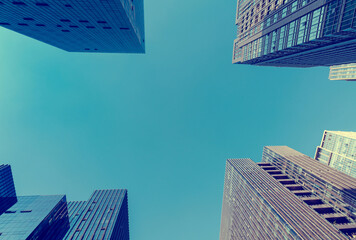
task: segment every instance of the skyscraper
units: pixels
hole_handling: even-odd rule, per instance
[[[348,175],[356,178],[356,132],[336,131],[328,131],[324,131],[324,132],[320,146],[316,147],[315,159],[323,163]]]
[[[355,222],[356,214],[356,179],[346,175],[314,160],[307,156],[285,146],[264,147],[262,162],[256,164],[250,159],[227,159],[225,178],[220,236],[220,240],[251,239],[346,239],[356,237],[356,226]]]
[[[88,201],[72,202],[67,203],[65,195],[43,196],[22,196],[16,197],[10,165],[0,165],[0,195],[4,192],[12,198],[15,193],[15,203],[11,202],[11,206],[7,205],[0,205],[4,210],[0,215],[0,240],[24,240],[37,239],[66,240],[73,240],[78,239],[87,240],[92,239],[115,240],[129,240],[129,228],[127,190],[123,189],[105,190],[96,190],[92,195]]]
[[[17,203],[15,204],[1,215],[0,216],[0,239],[12,239],[16,240],[33,239],[43,239],[60,240],[63,238],[64,234],[69,228],[67,204],[65,195],[55,195],[51,196],[28,196],[18,197]]]
[[[234,42],[233,57],[233,63],[257,65],[270,66],[301,67],[328,66],[355,62],[356,54],[356,24],[355,17],[356,2],[351,0],[238,0],[237,5],[236,22],[238,34]]]
[[[63,239],[63,240],[86,239],[119,240],[129,240],[128,209],[127,190],[118,189],[114,190],[96,190],[87,202],[69,202],[68,204],[70,224],[71,228]]]
[[[341,80],[352,81],[356,81],[356,63],[351,63],[353,64],[347,64],[331,66],[330,69],[329,79],[332,80]]]
[[[0,165],[0,215],[17,202],[17,198],[14,184],[10,165]]]
[[[64,1],[52,0],[43,0],[39,1],[29,0],[0,0],[0,26],[4,27],[38,40],[70,52],[104,52],[127,53],[145,53],[144,29],[143,0],[90,0],[82,1],[68,0]]]

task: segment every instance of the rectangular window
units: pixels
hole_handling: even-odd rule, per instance
[[[281,50],[283,49],[283,45],[285,37],[285,30],[286,26],[282,26],[280,30],[279,41],[278,45],[277,50]]]
[[[292,13],[297,10],[297,1],[296,1],[292,3],[291,8],[291,13]]]
[[[282,11],[282,17],[281,15],[282,18],[286,17],[287,11],[287,7],[285,7]]]
[[[289,28],[287,36],[288,36],[287,41],[287,48],[292,47],[290,46],[294,46],[294,35],[295,31],[296,21],[294,21],[289,24]]]

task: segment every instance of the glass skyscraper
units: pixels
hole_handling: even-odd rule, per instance
[[[66,197],[63,195],[53,196],[28,196],[18,197],[18,202],[1,215],[0,216],[0,239],[18,240],[31,239],[48,239],[59,240],[63,238],[63,233],[69,229],[68,213],[67,208]]]
[[[71,52],[104,52],[127,53],[145,53],[145,48],[144,29],[143,0],[87,0],[83,1],[73,0],[60,1],[56,0],[43,0],[39,1],[29,0],[0,0],[0,26],[4,27],[62,49]]]
[[[237,5],[236,21],[237,29],[237,36],[234,42],[233,57],[233,63],[270,66],[300,67],[329,66],[355,62],[356,54],[356,25],[355,16],[356,2],[351,0],[238,0]]]
[[[347,64],[331,66],[330,69],[329,79],[332,80],[341,80],[352,81],[356,81],[356,63],[351,63],[353,64]]]
[[[96,190],[92,195],[89,200],[85,202],[81,201],[77,202],[69,202],[68,205],[70,224],[70,229],[63,240],[86,239],[119,240],[129,240],[128,209],[127,190],[119,189],[114,190]]]
[[[225,178],[220,236],[220,240],[253,239],[347,239],[356,237],[356,179],[318,162],[305,155],[285,146],[264,147],[262,162],[257,164],[250,159],[227,159]]]
[[[328,131],[324,131],[324,132],[320,146],[316,147],[315,159],[319,161],[348,175],[356,178],[356,132],[336,131]]]
[[[73,240],[77,239],[86,240],[96,239],[109,240],[129,240],[129,228],[128,209],[127,190],[123,189],[103,190],[96,190],[92,195],[88,201],[72,202],[67,203],[65,195],[43,196],[22,196],[16,197],[15,189],[11,172],[10,165],[0,165],[0,193],[5,199],[0,206],[4,210],[0,215],[0,240],[32,240],[36,239],[51,240]],[[13,199],[10,205],[8,198]]]
[[[4,212],[10,207],[17,202],[17,198],[14,184],[10,165],[0,165],[0,215]]]

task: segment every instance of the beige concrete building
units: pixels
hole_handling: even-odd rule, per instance
[[[347,64],[331,66],[330,69],[329,79],[332,80],[339,80],[352,81],[356,81],[356,63],[351,63],[353,64]]]
[[[325,130],[322,139],[320,146],[317,147],[315,155],[315,159],[319,161],[352,177],[356,177],[356,132],[338,131],[331,131]]]

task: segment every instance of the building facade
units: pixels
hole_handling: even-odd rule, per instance
[[[332,80],[339,80],[352,81],[356,81],[356,63],[351,63],[353,64],[347,64],[331,66],[330,69],[329,79]]]
[[[268,66],[295,67],[329,66],[355,62],[356,50],[356,25],[355,16],[356,2],[352,0],[238,0],[236,16],[237,36],[234,42],[233,55],[233,63]]]
[[[72,202],[67,203],[65,195],[41,196],[16,196],[10,165],[0,165],[0,192],[7,200],[2,202],[7,204],[0,205],[4,210],[0,215],[0,240],[32,240],[37,239],[66,240],[74,240],[78,239],[85,240],[95,239],[110,240],[129,240],[128,202],[126,189],[100,190],[96,190],[92,195],[88,201]],[[16,200],[10,204],[7,198],[13,198]]]
[[[114,190],[96,190],[92,195],[88,201],[70,202],[68,204],[70,224],[70,228],[63,240],[90,239],[115,240],[129,240],[128,209],[127,190],[119,189]]]
[[[11,166],[9,165],[0,165],[0,215],[3,213],[14,204],[17,202],[17,198],[14,184],[12,175]]]
[[[251,239],[349,239],[356,237],[355,211],[356,203],[356,179],[346,175],[314,160],[307,156],[285,146],[264,147],[262,162],[257,164],[250,159],[227,159],[225,178],[220,236],[220,240]]]
[[[55,195],[53,196],[28,196],[18,197],[17,203],[15,204],[1,215],[0,216],[0,239],[12,239],[16,240],[33,239],[47,239],[60,240],[64,237],[63,232],[67,231],[69,227],[67,204],[65,195]]]
[[[59,48],[71,52],[99,52],[122,53],[145,53],[143,0],[92,0],[82,1],[68,0],[64,1],[52,0],[44,0],[40,1],[30,0],[1,0],[0,5],[0,26],[4,27]]]
[[[348,175],[356,178],[356,132],[336,131],[328,131],[324,131],[324,132],[320,146],[316,147],[315,159],[324,164],[328,165],[333,168],[338,170]]]

